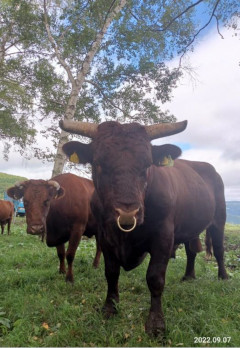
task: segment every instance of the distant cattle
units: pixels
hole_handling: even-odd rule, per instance
[[[0,200],[0,218],[1,230],[1,234],[5,233],[4,232],[4,228],[7,223],[8,227],[8,236],[10,232],[10,228],[13,216],[14,216],[14,206],[12,202],[3,200]]]
[[[46,242],[49,247],[56,247],[60,263],[59,272],[65,274],[65,256],[68,264],[68,269],[66,275],[66,280],[72,282],[74,281],[72,266],[76,251],[83,234],[89,237],[93,236],[96,232],[97,227],[90,208],[90,199],[94,189],[92,181],[69,173],[56,176],[49,181],[41,180],[30,180],[19,183],[7,190],[8,195],[16,199],[23,197],[24,204],[26,212],[27,229],[27,233],[35,235],[46,235]],[[101,251],[97,242],[97,250],[93,265],[98,268]],[[69,241],[67,252],[65,253],[65,243]]]
[[[153,147],[149,141],[165,136],[175,134],[184,130],[186,126],[186,121],[176,123],[145,126],[136,123],[122,124],[113,121],[105,122],[99,125],[65,120],[59,123],[63,130],[89,137],[93,139],[90,144],[85,144],[74,141],[64,144],[63,150],[70,158],[79,159],[79,163],[92,163],[92,173],[95,189],[91,202],[92,210],[99,224],[99,238],[105,261],[105,273],[108,285],[107,297],[103,309],[107,318],[116,312],[115,304],[119,301],[118,282],[121,266],[128,271],[139,265],[147,253],[151,255],[146,277],[151,296],[151,302],[149,314],[145,326],[146,332],[150,334],[161,335],[165,328],[164,317],[162,310],[161,300],[164,287],[166,270],[174,245],[185,243],[189,263],[185,275],[192,275],[196,253],[192,251],[191,244],[199,243],[198,236],[206,227],[211,236],[214,254],[218,264],[218,276],[223,279],[228,279],[224,264],[224,254],[223,241],[226,212],[223,183],[220,177],[213,167],[207,163],[182,160],[176,160],[181,154],[181,150],[176,146],[167,144]]]

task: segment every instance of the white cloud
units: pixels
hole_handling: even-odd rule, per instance
[[[29,179],[50,179],[53,166],[53,164],[51,163],[43,163],[39,160],[35,158],[28,160],[22,157],[19,153],[15,152],[11,152],[9,156],[9,160],[7,161],[0,159],[0,172],[25,177]]]
[[[233,36],[231,30],[222,30],[224,41],[215,30],[204,37],[189,56],[190,61],[195,70],[197,79],[194,83],[187,73],[181,80],[179,86],[174,92],[174,98],[166,106],[180,121],[185,119],[189,121],[187,129],[183,133],[157,141],[157,143],[169,142],[174,143],[191,144],[191,149],[183,152],[183,158],[211,162],[222,177],[225,184],[227,200],[240,200],[240,129],[239,125],[240,109],[240,67],[239,42],[238,38]],[[0,171],[17,175],[22,175],[28,178],[38,178],[49,179],[51,175],[53,165],[49,163],[43,164],[35,159],[28,161],[21,158],[19,154],[12,153],[8,162],[4,161],[0,155]]]
[[[237,37],[233,37],[231,31],[227,30],[222,30],[223,40],[214,30],[207,35],[189,56],[191,64],[195,69],[197,76],[197,80],[194,84],[190,77],[186,74],[181,80],[179,86],[174,92],[174,99],[165,106],[180,120],[188,119],[188,126],[186,130],[180,134],[169,137],[161,141],[161,143],[165,142],[178,143],[186,143],[191,145],[191,150],[183,151],[183,158],[209,162],[213,164],[222,177],[226,188],[226,200],[240,200],[240,130],[239,126],[240,110],[240,99],[239,95],[240,79],[240,71],[239,62],[240,60],[239,41]],[[154,143],[160,143],[159,140]]]
[[[27,159],[18,152],[11,148],[8,156],[9,160],[7,161],[3,159],[3,150],[4,146],[0,142],[0,172],[25,177],[29,179],[47,179],[51,178],[51,175],[53,167],[53,163],[49,162],[44,163],[40,160],[34,157]],[[44,149],[48,148],[54,151],[53,146],[50,140],[45,138],[41,135],[40,131],[49,127],[49,122],[45,121],[38,124],[38,133],[35,140],[36,144],[40,149]],[[31,156],[30,150],[26,152],[28,157]]]

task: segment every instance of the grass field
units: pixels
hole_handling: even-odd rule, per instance
[[[4,197],[4,193],[7,189],[8,188],[13,185],[18,181],[22,181],[26,180],[26,178],[19,176],[11,175],[3,173],[0,172],[0,199],[3,199]]]
[[[99,269],[93,269],[92,263],[95,252],[95,239],[82,241],[74,263],[75,285],[65,283],[63,275],[58,274],[58,261],[55,248],[49,248],[36,237],[25,234],[26,225],[23,218],[17,218],[10,235],[0,235],[0,346],[18,347],[93,346],[147,346],[151,347],[164,346],[184,347],[193,346],[209,346],[236,347],[240,346],[239,324],[240,320],[240,225],[226,225],[226,263],[230,279],[226,281],[217,281],[217,269],[215,260],[206,261],[204,252],[199,254],[196,261],[196,281],[180,282],[181,275],[183,275],[186,261],[184,249],[178,249],[176,260],[170,260],[163,300],[163,305],[167,329],[165,341],[148,337],[144,332],[144,325],[149,309],[150,297],[145,278],[148,258],[141,266],[130,272],[121,271],[119,286],[120,294],[119,313],[113,318],[106,321],[101,312],[101,308],[106,294],[103,257]]]

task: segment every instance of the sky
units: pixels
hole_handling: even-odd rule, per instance
[[[178,84],[178,88],[174,90],[171,102],[164,104],[162,109],[167,109],[177,117],[177,121],[188,120],[187,129],[182,133],[154,141],[154,144],[172,143],[180,146],[183,152],[181,158],[209,162],[213,165],[222,177],[225,185],[226,200],[240,200],[240,129],[239,125],[240,115],[240,45],[239,38],[234,36],[232,32],[226,29],[221,30],[224,40],[220,37],[214,27],[206,35],[201,37],[193,52],[188,54],[187,58],[193,69],[192,75],[186,72]],[[44,164],[36,159],[26,160],[17,153],[11,151],[8,162],[0,154],[0,172],[23,176],[29,179],[50,179],[53,165],[49,163]],[[175,66],[180,62],[176,59],[169,64]]]
[[[203,37],[193,52],[189,56],[190,63],[194,69],[194,77],[187,74],[181,79],[179,86],[174,92],[174,97],[172,101],[165,106],[177,117],[178,121],[184,120],[188,120],[188,125],[185,131],[177,135],[162,139],[154,142],[157,144],[169,142],[178,145],[183,149],[182,158],[192,160],[202,161],[211,163],[222,177],[225,187],[225,192],[226,200],[236,200],[240,201],[240,129],[239,125],[240,117],[240,45],[239,38],[235,36],[228,30],[221,30],[224,40],[219,36],[214,28],[207,36]],[[178,62],[172,62],[173,65]]]

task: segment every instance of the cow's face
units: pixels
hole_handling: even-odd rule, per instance
[[[26,213],[27,233],[37,235],[43,235],[46,231],[46,219],[49,211],[50,205],[52,200],[60,198],[64,195],[64,189],[55,181],[33,180],[29,180],[15,185],[14,187],[9,188],[7,192],[9,196],[15,199],[23,198],[24,205]]]
[[[177,157],[181,154],[181,150],[177,147],[172,145],[156,146],[152,147],[148,136],[144,127],[138,124],[129,124],[121,125],[115,122],[107,122],[102,124],[98,127],[98,131],[91,144],[84,144],[77,142],[70,142],[64,145],[63,149],[70,159],[84,163],[88,162],[92,164],[92,172],[95,188],[102,206],[105,221],[117,223],[120,229],[126,232],[131,231],[135,226],[143,223],[144,215],[144,201],[148,180],[148,168],[153,164],[158,165],[166,155],[171,155],[173,159]]]

